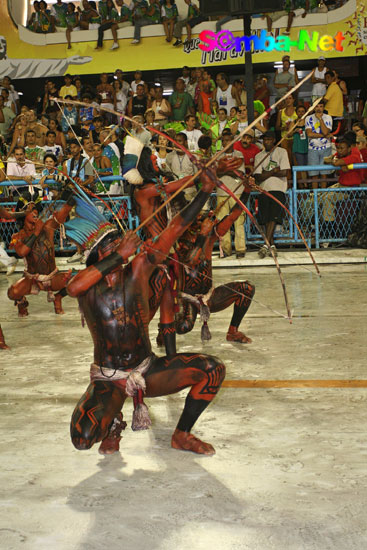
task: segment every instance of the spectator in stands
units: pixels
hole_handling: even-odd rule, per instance
[[[58,175],[58,171],[56,170],[58,163],[56,156],[51,153],[46,153],[43,160],[45,167],[42,171],[41,178],[37,184],[42,188],[44,197],[50,200],[55,199],[60,197],[61,189],[62,184],[55,182],[51,184],[46,183],[46,180],[50,180],[56,178],[54,177]]]
[[[325,76],[326,72],[329,70],[326,66],[326,61],[324,56],[320,56],[318,59],[317,67],[316,67],[312,76],[311,81],[313,85],[312,92],[312,103],[314,103],[316,99],[325,95],[327,87]]]
[[[325,102],[322,99],[319,104],[315,107],[314,113],[306,117],[305,128],[309,140],[308,145],[308,160],[307,164],[310,166],[317,166],[323,164],[323,159],[331,155],[331,145],[332,117],[328,114],[324,113]],[[333,171],[324,171],[312,170],[308,172],[309,176],[313,179],[312,186],[315,190],[320,183],[320,187],[326,187],[326,177]],[[321,182],[319,181],[321,176]]]
[[[190,79],[191,72],[189,67],[188,66],[184,66],[182,69],[182,74],[180,78],[182,78],[183,79],[185,83],[185,87],[186,87]],[[175,43],[174,45],[176,45]]]
[[[234,144],[233,149],[242,153],[244,159],[244,163],[246,174],[252,174],[254,166],[255,157],[260,151],[260,149],[254,142],[255,133],[253,129],[249,129],[242,137],[241,139]]]
[[[171,105],[172,109],[172,119],[175,121],[183,121],[187,114],[195,114],[194,103],[192,98],[190,94],[184,91],[185,87],[184,81],[180,78],[176,79],[176,84],[175,91],[171,95],[168,100]]]
[[[294,104],[294,98],[291,93],[284,101],[284,108],[278,110],[276,125],[276,130],[280,131],[282,140],[283,138],[284,140],[281,145],[287,151],[290,163],[292,163],[292,155],[293,135],[286,137],[294,121],[297,120],[297,115],[296,110]]]
[[[363,163],[367,163],[367,137],[363,136],[357,136],[356,139],[356,144],[362,157]],[[363,172],[363,181],[365,185],[367,182],[367,169],[365,169],[361,172]]]
[[[245,84],[243,79],[237,79],[233,81],[233,85],[237,106],[244,105],[248,106],[247,105],[247,93],[245,89]]]
[[[236,120],[231,124],[230,129],[233,135],[236,135],[242,132],[248,125],[248,119],[247,106],[242,104],[238,106],[238,112],[237,110]]]
[[[59,112],[59,108],[57,104],[53,99],[59,97],[59,91],[54,81],[50,80],[46,82],[42,108],[42,114],[46,114],[50,118],[55,119]]]
[[[153,154],[156,159],[156,163],[158,167],[162,172],[167,173],[168,169],[166,163],[166,158],[168,154],[167,147],[169,143],[168,136],[167,137],[160,135],[154,137],[154,147]]]
[[[27,130],[31,129],[35,131],[37,140],[37,145],[43,147],[45,143],[45,138],[48,128],[42,124],[37,121],[36,114],[34,110],[35,109],[31,109],[26,112],[27,126]]]
[[[145,89],[143,84],[138,84],[136,91],[136,95],[130,98],[127,107],[127,113],[129,117],[133,117],[138,115],[142,115],[143,117],[147,109],[151,107],[151,105],[145,93]]]
[[[122,84],[120,80],[116,79],[112,84],[115,91],[116,103],[116,108],[120,113],[125,114],[126,109],[127,105],[127,97],[123,91],[122,90]]]
[[[176,4],[173,0],[162,0],[162,5],[161,10],[162,20],[166,36],[166,41],[170,43],[172,40],[174,27],[176,23],[178,15],[178,12]]]
[[[100,102],[101,107],[113,110],[116,104],[115,91],[113,87],[109,82],[107,73],[102,73],[100,76],[100,84],[97,85],[97,95]],[[105,110],[104,116],[109,123],[113,123],[115,120],[115,115],[106,111]]]
[[[185,123],[186,129],[181,131],[187,136],[188,149],[193,152],[198,149],[198,142],[199,138],[203,135],[201,131],[196,128],[196,117],[191,114],[185,116]]]
[[[324,96],[325,104],[325,108],[330,116],[333,117],[333,132],[337,126],[339,121],[343,116],[343,93],[336,81],[336,76],[334,72],[329,70],[325,74],[325,78],[327,85],[327,90]]]
[[[116,69],[114,75],[114,79],[120,80],[119,81],[121,85],[121,90],[124,95],[125,95],[127,99],[129,96],[130,88],[130,84],[125,80],[124,79],[124,74],[122,70],[120,69]]]
[[[155,122],[162,128],[168,121],[172,114],[172,110],[171,105],[168,100],[163,97],[163,86],[156,84],[155,89],[154,99],[152,102],[151,106],[155,114]]]
[[[151,147],[151,133],[143,127],[144,119],[144,115],[137,115],[133,117],[133,121],[132,126],[131,135],[140,141],[146,146]]]
[[[27,24],[27,28],[33,32],[41,32],[40,21],[40,2],[37,0],[33,1],[33,7],[34,11],[32,12]]]
[[[38,189],[33,186],[33,182],[36,177],[36,169],[34,163],[26,159],[25,151],[24,147],[16,146],[14,150],[14,160],[7,163],[7,179],[12,181],[23,180],[27,184],[26,186],[12,187],[13,194],[17,196],[21,195],[24,191],[29,191],[33,198],[37,198],[39,195]]]
[[[210,127],[209,131],[209,135],[212,137],[214,150],[219,151],[222,147],[221,137],[222,133],[225,128],[230,128],[230,124],[228,119],[227,112],[225,108],[218,108],[218,114],[216,118]]]
[[[255,158],[256,167],[254,173],[256,181],[262,189],[266,190],[284,204],[288,185],[287,178],[290,167],[288,156],[286,150],[280,147],[274,147],[275,143],[275,134],[268,130],[263,137],[264,150],[257,154]],[[279,204],[265,194],[260,194],[258,200],[258,217],[260,225],[265,226],[265,234],[270,244],[274,254],[278,254],[274,242],[274,233],[276,225],[282,223],[284,211]],[[261,258],[271,255],[271,252],[266,244],[257,252]]]
[[[68,47],[68,49],[71,49],[71,32],[74,31],[80,30],[80,26],[79,15],[78,11],[76,11],[75,5],[71,2],[67,4],[66,23],[67,26],[66,31],[66,36]],[[74,82],[75,84],[75,79]]]
[[[236,258],[240,259],[244,257],[246,252],[245,231],[244,230],[245,215],[244,211],[234,223],[235,233],[234,245],[235,245]],[[229,214],[236,202],[231,196],[228,200],[228,193],[217,187],[217,218],[220,220]],[[240,178],[234,173],[230,173],[221,174],[219,178],[239,199],[243,189]],[[231,234],[229,230],[221,239],[221,247],[225,257],[231,256],[232,252]],[[230,130],[225,130],[222,135],[222,141],[223,147],[228,146],[233,140],[232,135]],[[236,150],[232,146],[223,154],[227,157],[241,158],[243,161],[243,156],[241,152]],[[238,169],[239,172],[246,172],[244,163]]]
[[[304,116],[306,112],[304,105],[298,105],[296,109],[297,119],[291,123],[291,127],[293,130],[293,141],[292,148],[293,164],[299,166],[307,166],[308,160],[308,137],[306,132]],[[307,177],[307,172],[298,172],[297,174],[298,178],[305,180]],[[307,183],[304,181],[298,185],[300,189],[307,188]]]
[[[103,155],[110,159],[112,168],[112,175],[121,175],[121,155],[120,150],[116,143],[112,140],[112,135],[115,130],[105,129],[100,132],[99,137],[99,141],[103,148]]]
[[[198,148],[195,152],[195,154],[199,160],[207,160],[211,158],[213,153],[212,148],[212,138],[206,135],[203,135],[199,138],[198,143]]]
[[[15,103],[16,109],[15,113],[19,113],[20,111],[21,106],[20,105],[19,96],[13,85],[11,80],[9,76],[5,76],[2,80],[0,84],[0,88],[3,89],[7,89],[9,93],[9,99],[13,102]]]
[[[120,12],[118,22],[118,28],[125,28],[133,25],[132,18],[132,11],[127,3],[126,5],[124,1],[125,0],[116,0],[116,4],[120,7]]]
[[[337,151],[336,155],[332,158],[331,163],[335,166],[342,167],[338,174],[338,182],[330,187],[320,198],[320,203],[322,204],[323,232],[323,237],[327,238],[331,236],[334,231],[334,235],[337,229],[335,226],[335,210],[338,201],[344,200],[348,196],[344,193],[338,192],[332,192],[332,189],[343,187],[356,187],[360,186],[364,175],[364,171],[360,169],[349,169],[348,166],[362,162],[358,148],[352,146],[349,140],[345,136],[337,138],[336,147]]]
[[[27,129],[27,120],[25,115],[20,115],[16,124],[15,123],[15,128],[12,137],[10,147],[7,154],[8,158],[12,155],[15,147],[19,145],[24,147],[25,141],[25,133]],[[4,135],[1,129],[1,122],[0,125],[0,134]]]
[[[39,23],[36,32],[43,33],[51,33],[55,32],[55,19],[51,13],[51,12],[47,7],[47,3],[43,0],[39,1],[39,6],[40,12],[39,10],[38,17]]]
[[[95,171],[98,175],[95,179],[95,189],[97,194],[106,194],[111,186],[111,182],[102,182],[100,178],[113,175],[112,172],[112,167],[111,160],[103,154],[103,146],[99,143],[95,143],[93,146],[93,152],[92,165]]]
[[[76,106],[72,104],[65,104],[63,107],[61,120],[60,121],[60,125],[63,133],[65,134],[68,130],[69,126],[75,126],[78,122],[78,112]],[[72,100],[72,96],[69,95],[65,96],[65,100]]]
[[[43,162],[44,152],[43,147],[38,146],[36,142],[36,133],[32,130],[27,130],[25,137],[25,153],[27,160],[33,162],[36,166],[36,171],[41,171],[39,164]]]
[[[283,64],[283,68],[282,72],[277,72],[274,78],[274,86],[277,92],[277,100],[284,96],[287,92],[295,86],[295,79],[294,75],[290,71],[290,62],[286,59],[284,59]]]
[[[62,148],[60,145],[56,145],[56,132],[49,130],[46,135],[46,144],[43,148],[45,154],[48,153],[53,154],[57,159],[58,163],[61,163],[63,159],[63,155],[64,153]]]
[[[5,107],[4,97],[1,93],[0,98],[0,135],[7,139],[10,137],[9,132],[13,122],[16,116],[12,109],[6,106]]]
[[[78,9],[80,14],[79,21],[80,28],[83,30],[97,30],[99,27],[101,22],[101,18],[96,8],[96,3],[86,0],[82,0],[82,4],[83,10]]]
[[[59,93],[59,97],[65,99],[66,96],[70,96],[73,100],[77,99],[77,90],[75,86],[72,82],[72,75],[68,74],[64,76],[64,86],[61,87]]]
[[[186,176],[190,176],[195,174],[196,170],[195,166],[187,154],[186,154],[181,150],[175,150],[168,153],[166,160],[166,164],[168,171],[172,173],[175,178],[180,179]],[[188,149],[187,136],[183,132],[177,134],[176,139],[178,143]],[[185,188],[185,196],[187,200],[191,200],[195,196],[196,192],[195,188],[190,187],[189,189]]]
[[[14,102],[10,99],[9,90],[8,91],[5,87],[1,90],[1,94],[4,100],[4,106],[9,108],[14,112],[12,113],[16,114],[16,106]]]
[[[267,110],[269,107],[270,92],[268,87],[266,78],[262,75],[260,75],[255,79],[254,86],[254,100],[258,100],[262,102]]]
[[[367,137],[367,132],[366,128],[362,123],[358,122],[354,122],[352,125],[352,130],[356,135],[358,137]]]
[[[135,45],[140,43],[141,37],[141,27],[156,24],[160,22],[160,19],[157,20],[156,0],[149,0],[149,6],[146,0],[133,0],[134,37],[131,43]]]
[[[230,109],[236,105],[236,92],[232,85],[228,83],[230,82],[226,73],[220,72],[216,77],[216,81],[217,87],[214,93],[214,98],[217,100],[219,107],[222,107],[226,109],[228,116],[230,113]]]
[[[104,119],[102,116],[98,116],[93,118],[93,128],[90,130],[89,135],[93,143],[101,142],[100,141],[100,134],[102,131],[104,127],[104,123],[105,123]]]
[[[188,18],[186,25],[187,35],[186,42],[189,43],[191,42],[192,33],[192,29],[196,26],[207,20],[207,18],[201,14],[199,8],[192,3],[191,0],[185,0],[185,3],[189,6],[189,10],[190,10],[190,6],[194,6],[195,7],[196,15],[190,18]]]
[[[184,0],[188,7],[187,16],[183,20],[179,20],[175,25],[173,35],[176,39],[173,45],[178,46],[182,44],[182,31],[185,26],[187,30],[187,42],[189,39],[189,28],[190,28],[190,40],[191,38],[191,28],[193,28],[189,26],[190,22],[196,22],[200,16],[200,12],[198,7],[190,0]]]
[[[92,97],[87,93],[82,95],[82,99],[83,103],[85,103],[89,106],[82,106],[79,111],[78,120],[79,125],[85,130],[89,130],[92,126],[93,129],[94,108],[92,105]]]
[[[66,148],[66,141],[65,136],[61,130],[56,120],[52,119],[50,119],[48,129],[56,133],[56,142],[55,140],[56,145],[57,145],[61,146],[64,151]]]
[[[144,80],[142,80],[142,73],[140,70],[136,70],[134,74],[134,79],[131,83],[130,88],[130,95],[136,95],[137,87],[140,84],[144,86],[145,84]]]
[[[97,43],[96,50],[102,49],[103,45],[103,38],[105,30],[111,29],[112,34],[114,42],[109,50],[114,50],[119,48],[117,33],[119,16],[118,12],[114,4],[113,0],[106,0],[106,2],[99,2],[99,13],[101,17],[101,23],[98,29],[98,39]]]
[[[57,2],[51,6],[50,14],[54,17],[55,23],[56,31],[63,31],[66,29],[67,25],[66,20],[67,8],[67,4],[61,0],[57,0]]]

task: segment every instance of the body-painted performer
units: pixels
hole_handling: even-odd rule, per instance
[[[14,212],[8,210],[3,207],[0,206],[0,218],[6,220],[13,221],[24,217],[24,213]],[[5,342],[4,333],[3,335],[2,329],[0,324],[0,349],[1,349],[5,350],[10,348],[9,347]],[[0,253],[0,258],[2,257]],[[2,247],[1,250],[3,250]]]
[[[54,233],[66,220],[74,204],[72,195],[65,204],[44,222],[39,217],[37,205],[33,202],[28,202],[25,206],[24,226],[18,233],[12,234],[11,245],[19,256],[24,258],[25,265],[24,276],[8,289],[8,297],[15,302],[18,308],[18,316],[23,317],[28,315],[28,303],[25,297],[31,294],[38,294],[41,290],[48,291],[48,300],[54,302],[54,309],[56,314],[63,314],[62,303],[62,297],[66,295],[65,288],[72,272],[64,273],[59,272],[55,264]],[[52,294],[57,291],[56,295]]]
[[[127,234],[122,241],[110,226],[97,218],[102,215],[95,209],[94,215],[84,200],[84,207],[77,197],[77,217],[66,224],[67,234],[74,240],[80,237],[83,220],[96,220],[97,227],[86,227],[84,245],[92,250],[87,261],[88,267],[76,275],[69,283],[67,289],[70,296],[77,297],[94,342],[94,362],[91,368],[91,383],[75,408],[71,422],[71,436],[74,446],[81,450],[91,448],[94,443],[101,442],[99,453],[108,454],[118,451],[121,431],[126,425],[122,419],[121,409],[127,396],[134,396],[135,405],[144,389],[146,397],[155,397],[174,393],[191,386],[185,405],[171,441],[172,447],[201,454],[214,455],[214,448],[191,434],[193,425],[215,396],[224,378],[225,368],[220,360],[211,356],[199,354],[176,354],[159,358],[152,354],[148,328],[152,313],[149,301],[149,286],[156,268],[165,258],[174,243],[196,217],[205,203],[213,187],[212,177],[208,172],[202,176],[202,189],[195,198],[181,213],[176,215],[165,230],[154,240],[146,241],[141,250],[127,266],[121,266],[133,252],[138,244],[136,238]],[[150,424],[146,417],[143,421],[144,428]],[[88,231],[93,235],[92,241],[88,241]],[[135,425],[135,429],[143,428]]]
[[[169,204],[167,208],[161,210],[153,216],[169,195],[174,193],[192,177],[190,176],[170,182],[166,182],[162,179],[152,163],[150,150],[142,147],[140,143],[127,138],[127,149],[130,153],[128,165],[124,173],[125,177],[133,186],[133,198],[138,215],[141,222],[148,220],[144,228],[146,238],[154,238],[162,232],[167,226],[168,220],[188,204],[183,192],[178,194]],[[176,297],[179,290],[179,281],[184,279],[179,277],[178,264],[175,260],[177,256],[175,252],[171,251],[170,255],[174,259],[164,263],[158,268],[161,272],[159,278],[155,272],[149,284],[151,291],[150,301],[152,311],[156,310],[158,296],[161,297],[161,287],[165,287],[160,301],[160,319],[157,346],[164,346],[168,355],[176,353],[175,311],[178,312],[178,306]],[[233,169],[238,168],[241,163],[236,159],[222,158],[219,162],[217,170],[220,174],[229,172]],[[136,155],[135,162],[137,166],[137,171],[131,163],[134,154]],[[159,281],[159,289],[155,286]],[[195,185],[193,180],[191,186]]]
[[[240,205],[236,204],[227,216],[220,221],[211,215],[191,226],[179,241],[178,257],[180,258],[180,277],[183,281],[180,285],[180,311],[176,316],[176,330],[178,334],[185,334],[193,329],[199,311],[204,322],[202,329],[202,340],[210,339],[210,333],[207,324],[209,313],[222,311],[234,303],[234,311],[226,337],[228,341],[244,343],[251,343],[251,339],[239,330],[239,326],[249,307],[255,292],[255,287],[247,281],[239,282],[230,282],[214,288],[212,277],[212,254],[214,245],[217,240],[224,236],[236,219],[241,215],[243,211]],[[248,198],[250,189],[246,187],[239,199],[245,204]]]

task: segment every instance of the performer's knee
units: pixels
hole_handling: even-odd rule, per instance
[[[10,286],[7,292],[8,297],[10,300],[14,300],[19,299],[19,297],[14,291],[14,285]]]
[[[214,356],[208,355],[206,357],[207,366],[206,364],[206,369],[209,373],[210,372],[216,371],[217,377],[217,382],[219,386],[225,378],[226,371],[226,368],[222,361],[218,358]]]
[[[87,450],[91,448],[93,446],[94,442],[95,441],[88,440],[81,437],[79,437],[75,436],[77,437],[72,437],[72,442],[74,446],[77,450]]]

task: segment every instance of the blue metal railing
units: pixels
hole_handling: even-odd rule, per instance
[[[310,246],[317,248],[324,242],[343,242],[347,239],[360,208],[361,201],[367,199],[367,186],[317,189],[310,190],[297,189],[297,173],[310,171],[311,166],[296,166],[292,167],[293,187],[286,192],[286,205],[304,234]],[[100,198],[93,199],[109,220],[114,216],[104,203],[105,201],[111,209],[129,229],[135,229],[139,224],[139,218],[133,213],[130,197],[125,195],[104,195]],[[302,242],[298,229],[290,216],[285,214],[282,226],[277,228],[275,235],[276,242],[280,244],[297,244]],[[262,238],[252,221],[246,216],[245,226],[246,242],[254,244],[262,244]],[[0,224],[0,240],[4,240],[7,249],[13,232],[17,230],[15,222],[5,222]],[[71,250],[75,248],[56,232],[55,239],[56,250]],[[0,189],[23,186],[28,185],[23,181],[2,181],[0,185]],[[258,193],[254,192],[250,196],[248,205],[251,212],[256,212],[256,204]],[[328,165],[312,166],[312,170],[323,171],[337,170],[341,168]],[[110,176],[101,178],[104,183],[124,181],[121,176]],[[367,162],[353,165],[353,169],[367,169]],[[216,196],[214,192],[210,200],[210,207],[214,209],[216,204]],[[5,207],[14,208],[15,202],[0,202]],[[46,208],[50,201],[42,201]],[[47,180],[48,184],[52,186],[53,180]],[[34,180],[35,185],[40,180]]]

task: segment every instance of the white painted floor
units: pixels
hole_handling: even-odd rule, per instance
[[[15,307],[6,297],[7,285],[19,277],[19,272],[9,278],[0,274],[0,322],[12,351],[0,353],[1,396],[0,543],[1,550],[302,550],[365,550],[367,546],[367,388],[253,389],[223,388],[199,421],[193,432],[214,445],[218,453],[213,457],[202,457],[170,449],[170,438],[183,405],[185,394],[147,400],[154,427],[146,432],[125,431],[120,454],[101,458],[96,449],[76,452],[69,440],[69,422],[73,407],[87,385],[92,346],[88,330],[82,328],[76,302],[69,298],[64,299],[65,316],[55,316],[45,294],[30,297],[30,317],[18,320]],[[256,286],[255,302],[251,307],[242,328],[254,341],[246,346],[225,342],[225,333],[232,311],[212,315],[210,322],[213,340],[202,347],[198,325],[192,334],[178,338],[179,351],[203,350],[220,356],[227,365],[227,380],[348,380],[367,379],[366,358],[367,266],[359,264],[323,266],[320,280],[309,266],[287,266],[283,269],[294,316],[293,325],[273,311],[286,314],[281,288],[274,267],[222,268],[215,271],[216,283],[249,278]],[[130,420],[132,408],[128,402],[124,419]],[[155,343],[156,320],[152,321],[151,336]]]

